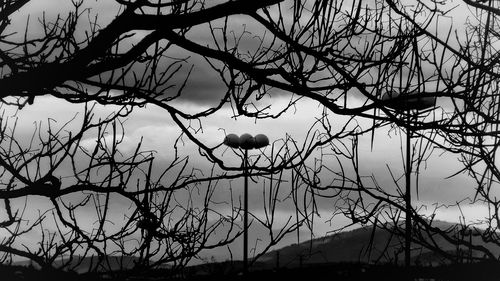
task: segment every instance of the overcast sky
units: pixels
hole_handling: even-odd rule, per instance
[[[233,112],[227,106],[209,118],[203,120],[203,131],[197,135],[207,146],[214,146],[221,143],[226,133],[242,134],[248,132],[254,134],[262,133],[267,135],[271,141],[282,139],[289,133],[296,140],[302,141],[321,110],[316,103],[304,99],[298,105],[295,111],[291,111],[278,119],[257,121],[246,117],[230,118]],[[473,194],[469,179],[464,175],[458,175],[450,179],[446,178],[460,168],[455,155],[435,153],[428,161],[425,170],[421,170],[419,197],[414,192],[413,205],[452,204]],[[125,126],[125,137],[122,150],[132,152],[140,138],[144,137],[144,148],[156,151],[157,163],[167,163],[171,156],[174,138],[180,131],[164,111],[154,105],[135,110],[127,119]],[[376,176],[380,185],[393,186],[386,164],[396,173],[403,174],[403,163],[401,153],[401,142],[396,130],[389,132],[387,127],[377,131],[373,151],[370,146],[370,135],[365,135],[360,141],[362,171]],[[176,106],[190,112],[196,112],[213,105],[224,92],[223,86],[215,73],[202,58],[189,54],[178,54],[191,57],[189,62],[195,65],[194,69],[183,98],[176,102]],[[29,136],[32,133],[34,121],[51,118],[62,121],[68,120],[76,113],[82,110],[82,105],[69,104],[51,97],[36,98],[36,103],[22,110],[19,116],[18,134]],[[332,203],[324,199],[319,207],[321,217],[317,218],[314,227],[316,238],[348,222],[341,219],[334,221],[338,225],[330,225]],[[20,13],[38,15],[45,10],[50,16],[66,8],[68,0],[51,1],[34,1]],[[103,24],[109,21],[117,12],[115,6],[107,4],[112,1],[87,1],[100,16]],[[259,184],[252,184],[250,194],[250,209],[257,215],[262,211],[261,192]],[[211,166],[198,155],[195,145],[187,141],[181,149],[185,153],[191,154],[192,158],[199,168],[206,170]],[[487,215],[487,210],[482,206],[466,206],[461,210],[471,219],[480,218]],[[459,222],[461,214],[455,207],[438,212],[437,219]],[[273,109],[279,109],[287,104],[289,97],[279,95],[271,100]],[[277,213],[283,221],[293,214],[289,206],[284,205]],[[33,198],[33,211],[44,208],[43,199]],[[224,153],[232,165],[239,166],[239,162],[231,155],[231,150]],[[465,7],[459,5],[451,15],[462,15],[468,11]],[[265,240],[264,234],[257,229],[253,229],[251,237]],[[227,250],[223,249],[218,252],[206,254],[222,258],[227,254]],[[114,108],[97,107],[97,112],[104,115]],[[232,247],[233,252],[237,257],[240,252],[240,241],[236,241],[236,246]],[[18,17],[14,24],[14,28],[26,22],[26,18]],[[455,22],[456,27],[460,29],[465,17],[459,16]],[[296,237],[290,235],[283,244],[296,242]],[[119,206],[113,210],[116,216],[123,215]],[[95,140],[89,137],[83,144],[92,145]],[[234,190],[242,182],[234,180]],[[204,34],[198,34],[198,39],[203,40]],[[306,228],[302,231],[305,240]],[[267,147],[263,153],[270,153]],[[458,5],[461,1],[451,1]],[[333,122],[339,117],[332,117]],[[360,123],[369,122],[361,119]],[[87,224],[92,225],[91,218]],[[242,23],[246,23],[242,17]]]

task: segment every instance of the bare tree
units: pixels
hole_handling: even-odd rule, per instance
[[[214,191],[243,175],[241,166],[227,166],[213,154],[220,146],[209,148],[196,139],[196,126],[186,125],[219,110],[230,98],[229,90],[215,107],[191,115],[175,107],[172,102],[183,97],[190,71],[185,57],[171,56],[169,52],[177,42],[187,39],[190,28],[235,15],[247,14],[279,1],[231,1],[217,5],[196,1],[115,1],[116,16],[104,26],[86,1],[73,1],[72,6],[65,14],[52,17],[42,14],[33,26],[29,1],[7,1],[1,3],[2,61],[1,82],[4,88],[2,99],[1,171],[2,175],[1,198],[3,202],[1,229],[3,234],[0,246],[3,262],[10,262],[15,257],[28,258],[45,268],[74,268],[83,263],[85,257],[92,257],[95,265],[88,270],[112,269],[108,256],[135,257],[135,268],[141,269],[168,265],[171,269],[181,268],[202,251],[230,244],[243,232],[239,224],[242,212],[241,205],[232,196],[224,202],[214,201]],[[159,168],[156,152],[142,149],[142,139],[131,152],[124,145],[126,135],[124,121],[137,108],[149,104],[159,106],[165,110],[183,131],[179,136],[172,136],[171,158]],[[48,96],[71,103],[83,103],[82,111],[62,125],[51,119],[37,122],[31,136],[26,136],[24,127],[20,134],[17,121],[23,119],[23,112],[36,102],[40,96]],[[269,208],[262,223],[272,233],[268,248],[302,223],[298,220],[285,225],[276,235],[273,221],[278,193],[272,192],[269,196]],[[199,170],[189,161],[192,155],[180,155],[179,148],[187,136],[202,148],[199,152],[216,164],[210,171]],[[282,149],[267,158],[269,167],[263,172],[252,172],[251,177],[282,171],[276,163],[290,163],[287,150]],[[115,106],[104,116],[99,116],[95,109],[99,104]],[[10,26],[17,15],[27,20],[24,28]],[[270,179],[269,186],[276,191],[283,182]],[[229,212],[221,212],[220,204],[226,205]],[[145,35],[133,36],[137,31],[147,31]],[[116,211],[116,201],[122,208]],[[36,237],[27,243],[26,237]]]
[[[351,40],[359,43],[353,47],[359,55],[350,57],[353,61],[348,66],[364,66],[361,77],[352,78],[352,69],[341,76],[343,69],[333,72],[344,80],[333,80],[333,75],[327,77],[341,85],[349,85],[349,94],[353,95],[354,89],[360,92],[361,101],[350,107],[338,107],[337,100],[315,98],[335,113],[349,112],[356,116],[374,120],[372,124],[383,126],[389,125],[414,138],[410,146],[411,162],[403,168],[417,178],[414,187],[418,189],[418,173],[433,152],[439,151],[448,155],[458,155],[464,168],[449,176],[465,173],[476,183],[469,186],[470,196],[457,199],[457,203],[449,206],[437,202],[430,215],[422,215],[422,209],[415,206],[411,210],[413,234],[411,240],[417,249],[417,245],[428,248],[455,262],[466,260],[498,260],[498,203],[496,190],[498,182],[496,161],[498,112],[496,31],[498,10],[494,1],[477,2],[465,0],[460,7],[461,12],[471,12],[469,19],[455,25],[447,16],[451,12],[445,1],[439,3],[420,1],[406,5],[401,1],[377,1],[372,9],[362,7],[359,0],[360,7],[352,9],[351,15],[364,15],[351,24],[360,34],[352,34]],[[350,149],[333,151],[344,151],[344,168],[331,171],[329,182],[320,181],[326,171],[327,157],[321,156],[317,170],[302,165],[298,174],[303,175],[304,182],[326,196],[336,195],[338,213],[350,217],[354,224],[374,224],[401,236],[407,227],[401,223],[405,209],[405,192],[401,176],[393,171],[392,167],[386,167],[393,180],[394,189],[380,184],[375,176],[360,170],[362,156],[358,149],[358,138],[354,138]],[[458,209],[469,204],[487,207],[489,215],[472,223],[464,218],[460,225],[442,227],[434,221],[435,215],[443,208],[453,207]],[[428,110],[408,109],[410,100],[437,98],[439,106]],[[319,60],[325,60],[321,53],[314,56]],[[368,114],[372,109],[374,113],[371,118]],[[388,92],[390,99],[383,97]],[[464,32],[456,30],[464,27]]]
[[[408,7],[397,1],[285,1],[281,0],[237,1],[116,1],[110,6],[116,14],[108,22],[97,16],[95,2],[73,1],[71,9],[58,16],[41,15],[34,19],[26,1],[2,1],[0,11],[1,57],[0,96],[7,113],[15,108],[19,117],[43,96],[83,105],[86,109],[67,124],[58,126],[51,120],[40,124],[30,139],[16,135],[16,123],[9,113],[3,114],[1,136],[2,185],[0,195],[4,202],[2,229],[8,233],[0,245],[6,262],[15,255],[29,258],[44,266],[55,266],[57,257],[85,256],[130,255],[139,257],[137,267],[169,264],[182,267],[203,250],[230,244],[242,233],[237,223],[243,210],[232,197],[225,203],[231,212],[222,213],[213,199],[217,188],[243,176],[241,164],[234,165],[225,159],[223,146],[209,144],[199,137],[207,118],[229,107],[235,117],[242,116],[258,120],[281,118],[305,101],[314,101],[319,107],[310,117],[316,120],[298,143],[293,135],[285,136],[262,155],[251,155],[250,177],[262,179],[265,217],[252,214],[256,222],[269,231],[270,241],[255,258],[305,223],[311,229],[321,197],[335,202],[332,212],[348,216],[355,223],[393,222],[397,227],[405,207],[402,189],[391,190],[378,184],[375,178],[360,171],[359,138],[382,127],[404,128],[414,139],[412,169],[418,171],[434,148],[463,155],[464,168],[478,181],[477,196],[496,211],[498,204],[488,187],[496,182],[496,135],[495,54],[489,34],[494,34],[496,8],[471,1],[465,3],[488,11],[487,20],[468,32],[469,41],[454,40],[452,27],[445,33],[436,29],[449,11],[446,2],[420,1]],[[122,121],[135,110],[148,106],[160,107],[182,132],[171,149],[174,156],[166,166],[157,167],[154,152],[141,149],[141,141],[130,154],[121,149],[126,133]],[[188,98],[193,72],[199,62],[208,64],[221,80],[222,94],[212,99],[210,104],[197,112],[187,112],[178,104]],[[421,98],[447,99],[447,105],[432,111],[393,110],[395,104],[417,94]],[[181,154],[179,147],[185,140],[194,143],[200,155],[213,166],[209,172],[192,168],[191,156]],[[276,232],[275,209],[281,199],[293,201],[295,219]],[[436,232],[453,243],[469,243],[459,237],[439,229],[413,209],[414,228]],[[36,195],[46,198],[52,208],[33,219],[22,213],[30,204],[18,202]],[[109,222],[115,200],[124,201],[131,206],[121,222]],[[37,248],[28,248],[18,241],[39,227],[43,230]],[[95,225],[83,226],[79,212],[91,207],[96,213]],[[114,106],[109,116],[95,117],[95,103]],[[285,97],[289,101],[280,108],[273,107],[275,99]],[[382,96],[394,92],[401,97],[387,101]],[[97,141],[91,146],[81,143],[90,135]],[[10,23],[20,22],[17,16],[27,21],[21,28]],[[492,230],[483,238],[496,240]],[[415,232],[414,242],[425,243]],[[477,174],[479,165],[486,165],[487,169]],[[399,176],[393,175],[397,187]]]

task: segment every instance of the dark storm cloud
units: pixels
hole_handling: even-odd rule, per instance
[[[175,96],[187,77],[188,79],[185,86],[180,96],[176,99],[179,101],[203,105],[216,105],[225,95],[227,88],[221,75],[225,75],[226,83],[229,78],[229,72],[226,68],[223,74],[218,72],[223,68],[224,63],[215,59],[198,54],[185,50],[178,46],[174,46],[167,52],[173,57],[186,60],[182,63],[182,68],[173,78],[170,84],[174,86],[166,96]],[[229,51],[233,48],[237,48],[239,54],[229,54],[235,56],[242,60],[246,61],[245,56],[249,56],[261,50],[259,44],[264,30],[254,21],[247,17],[240,15],[236,15],[229,18],[227,23],[228,27],[227,47],[221,45],[224,40],[219,28],[224,25],[224,20],[214,20],[210,25],[205,25],[193,27],[190,32],[185,37],[196,44],[216,50],[218,49],[214,41],[217,40],[220,48],[227,48]],[[238,38],[237,46],[234,41],[233,36]],[[269,41],[270,37],[265,40]],[[162,67],[166,68],[167,64]]]
[[[184,87],[176,101],[189,102],[196,104],[210,105],[218,103],[225,92],[225,87],[217,73],[210,66],[203,57],[188,52],[173,45],[167,52],[165,57],[160,60],[157,73],[164,71],[174,62],[177,67],[180,60],[186,60],[181,63],[182,67],[171,78],[165,86],[170,86],[165,95],[172,97],[177,95],[189,72],[191,72],[185,87]],[[53,24],[59,16],[64,19],[75,9],[70,1],[57,0],[49,1],[31,1],[16,13],[12,19],[12,23],[8,27],[8,33],[14,34],[8,38],[15,41],[23,41],[26,29],[28,40],[44,38],[44,31],[41,24],[42,19]],[[119,13],[119,5],[114,1],[83,1],[82,11],[88,7],[88,14],[83,13],[75,30],[75,36],[79,41],[83,41],[85,36],[91,32],[91,25],[88,20],[97,18],[97,25],[104,29]],[[142,77],[143,73],[147,77],[151,75],[142,63],[135,62],[129,75],[125,77],[126,85],[134,86],[136,77]],[[132,37],[126,39],[120,47],[121,52],[125,52],[133,46],[149,32],[135,30],[129,33]],[[189,35],[193,40],[203,45],[210,40],[210,33],[197,31]],[[92,80],[101,81],[110,77],[112,73],[105,73],[98,77],[93,77]],[[154,46],[151,46],[146,52],[151,56]],[[171,69],[168,74],[172,74]]]
[[[219,102],[227,89],[218,74],[201,56],[174,47],[167,55],[171,54],[178,58],[187,58],[181,70],[172,77],[168,84],[171,88],[166,92],[166,96],[173,97],[177,95],[189,71],[193,67],[189,80],[177,100],[202,105],[213,105]],[[244,32],[248,32],[239,42],[238,48],[243,53],[255,53],[257,44],[264,33],[263,28],[248,17],[237,15],[229,18],[228,26],[236,38]],[[34,1],[22,9],[20,16],[15,18],[17,28],[24,27],[27,14],[32,14],[34,18],[41,17],[43,11],[49,11],[46,16],[50,19],[56,17],[58,13],[65,16],[72,7],[65,1],[57,1]],[[84,2],[91,9],[91,16],[97,15],[100,24],[103,28],[111,21],[118,12],[116,3],[111,1]],[[188,38],[201,45],[213,45],[213,39],[208,26],[196,26],[188,34]],[[216,27],[222,26],[222,20],[212,22],[215,29],[214,33],[220,35]],[[171,61],[163,60],[158,71],[166,69]],[[144,72],[143,66],[138,65],[134,67],[136,74],[140,75]],[[78,29],[82,35],[86,26],[88,30],[88,23],[83,19],[81,25],[83,29]],[[358,91],[352,91],[352,96],[364,99]],[[233,34],[229,33],[229,49],[234,45],[231,41]],[[31,26],[37,25],[37,20],[31,20]],[[129,75],[129,82],[132,86],[133,76]],[[444,32],[445,25],[440,26],[440,32]],[[432,69],[423,69],[427,72],[432,72]],[[140,30],[133,33],[141,34]],[[267,40],[272,39],[268,35]],[[129,42],[131,46],[135,42]],[[38,28],[38,32],[43,31]]]
[[[216,105],[224,96],[227,90],[227,89],[217,71],[214,70],[204,59],[197,55],[193,55],[188,60],[183,68],[182,72],[178,73],[171,83],[173,87],[172,89],[168,91],[167,96],[174,97],[181,91],[180,96],[175,100],[183,102],[189,102],[202,105]],[[181,89],[185,79],[187,79],[186,83],[183,89]],[[188,72],[191,68],[191,73]]]

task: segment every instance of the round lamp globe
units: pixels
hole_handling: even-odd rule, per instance
[[[261,148],[266,146],[269,145],[269,140],[267,136],[263,134],[259,134],[254,137],[255,143],[255,148]]]
[[[240,146],[241,148],[246,150],[255,148],[255,140],[253,136],[247,133],[246,133],[240,136]]]
[[[239,148],[240,146],[240,137],[235,134],[230,134],[226,136],[224,140],[224,144],[230,147],[235,148]]]

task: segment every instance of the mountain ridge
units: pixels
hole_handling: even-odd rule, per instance
[[[401,264],[404,259],[404,237],[393,235],[387,230],[378,228],[374,230],[372,225],[345,231],[291,245],[268,252],[258,259],[258,263],[266,267],[295,267],[310,264],[337,263],[341,262],[360,263],[390,263]],[[445,257],[420,246],[412,242],[412,263],[431,265],[446,263]],[[464,258],[471,257],[477,257],[480,253],[450,243],[440,236],[433,236],[432,238],[436,244],[447,253],[464,255]],[[443,221],[433,221],[432,226],[440,229],[457,233],[461,230],[461,225]],[[470,241],[474,244],[485,246],[497,255],[500,255],[500,249],[487,244],[477,236],[470,235]],[[387,228],[394,227],[388,224]]]

